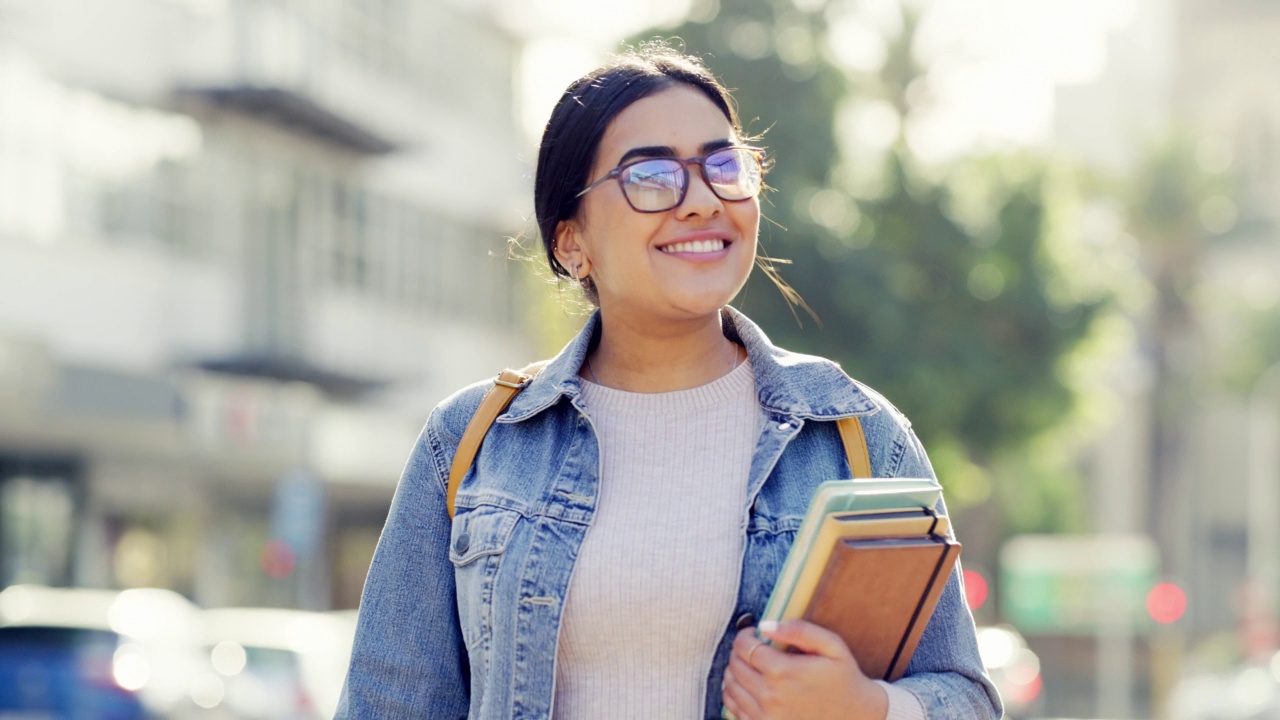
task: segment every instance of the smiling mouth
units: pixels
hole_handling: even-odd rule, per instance
[[[721,239],[713,239],[711,240],[699,240],[675,243],[660,247],[659,250],[665,253],[684,253],[697,254],[712,253],[720,251],[726,248],[731,243]]]

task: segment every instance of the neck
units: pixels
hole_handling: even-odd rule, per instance
[[[703,317],[677,322],[643,323],[601,312],[601,341],[589,357],[590,365],[584,365],[581,374],[586,378],[612,388],[633,392],[652,393],[684,390],[707,384],[729,373],[740,361],[742,349],[724,336],[719,312]]]

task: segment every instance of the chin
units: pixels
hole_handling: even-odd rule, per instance
[[[684,314],[693,317],[700,317],[718,312],[734,298],[735,294],[717,293],[713,294],[700,294],[675,300],[670,304]]]

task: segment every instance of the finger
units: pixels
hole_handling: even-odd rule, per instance
[[[740,638],[734,645],[734,649],[730,656],[730,663],[736,662],[745,668],[750,669],[753,675],[758,674],[761,666],[757,664],[759,656],[769,649],[768,643],[754,636]]]
[[[762,622],[759,629],[764,636],[772,641],[788,645],[805,654],[817,655],[833,659],[844,659],[852,656],[841,636],[815,624],[801,620],[792,620],[780,623]],[[757,658],[765,654],[763,648],[755,654]],[[756,667],[760,667],[760,663],[754,663]]]
[[[739,656],[745,660],[749,652],[761,641],[757,635],[754,627],[741,629],[736,635],[732,645],[732,654]]]
[[[765,716],[755,696],[740,683],[735,675],[726,673],[726,681],[722,695],[722,702],[738,720],[763,720]]]
[[[726,670],[722,687],[736,686],[758,701],[765,696],[767,690],[766,681],[761,672],[736,656],[732,656]]]
[[[721,720],[750,720],[740,708],[729,698],[726,696],[722,698],[722,707]]]
[[[757,668],[753,667],[737,655],[731,657],[726,670],[726,677],[731,676],[735,682],[754,695],[758,695],[763,688],[764,682],[762,673]]]
[[[731,655],[730,663],[739,662],[746,669],[740,672],[740,678],[750,677],[757,678],[762,686],[764,682],[763,677],[775,674],[781,671],[791,663],[806,656],[778,649],[765,642],[758,641],[743,655]]]

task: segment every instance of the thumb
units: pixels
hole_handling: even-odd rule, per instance
[[[790,646],[803,653],[837,659],[851,657],[850,651],[840,636],[815,624],[801,620],[790,620],[779,623],[771,621],[760,621],[758,628],[760,634],[774,642]]]

